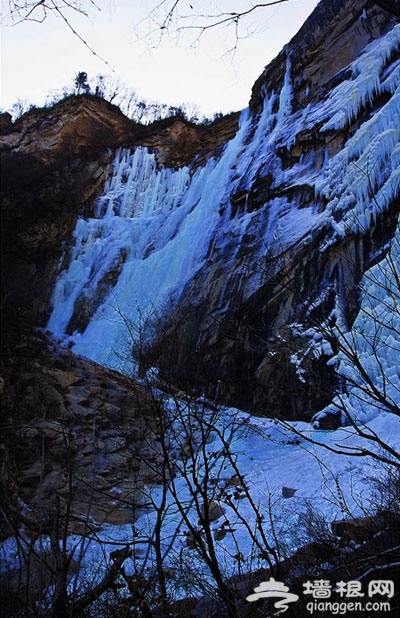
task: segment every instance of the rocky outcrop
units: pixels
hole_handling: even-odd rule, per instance
[[[171,321],[171,338],[166,337],[159,357],[169,359],[165,366],[167,375],[171,376],[171,352],[176,349],[175,365],[178,377],[196,388],[204,380],[209,386],[208,396],[214,399],[273,417],[311,421],[314,414],[329,404],[337,387],[334,368],[327,363],[335,351],[334,337],[321,348],[321,354],[314,355],[312,335],[306,333],[308,328],[313,332],[323,322],[328,320],[340,291],[350,325],[358,311],[358,286],[364,271],[372,262],[367,248],[382,245],[393,231],[396,219],[389,217],[363,237],[351,237],[333,244],[327,251],[312,251],[308,243],[317,248],[323,246],[324,230],[302,245],[298,245],[273,259],[270,263],[253,262],[254,266],[265,278],[265,283],[243,303],[238,300],[247,281],[241,271],[226,273],[221,266],[214,266],[212,281],[208,272],[200,272],[192,282]],[[248,237],[242,251],[247,252],[251,264],[252,245]],[[319,336],[322,344],[324,337],[329,337],[329,327],[325,326]],[[203,298],[202,302],[191,304],[190,298]]]
[[[174,167],[191,164],[197,166],[204,164],[210,155],[218,153],[219,148],[226,144],[236,133],[238,126],[239,113],[232,113],[219,119],[210,125],[198,125],[187,122],[184,118],[178,117],[158,121],[147,127],[141,127],[135,145],[147,147],[155,151],[159,164]]]
[[[137,384],[127,378],[83,359],[79,359],[67,350],[58,348],[42,331],[31,332],[25,330],[15,338],[8,333],[5,345],[7,359],[3,368],[2,396],[4,413],[1,452],[1,488],[4,508],[9,517],[8,524],[13,521],[14,510],[31,536],[49,534],[54,527],[57,518],[68,526],[68,533],[91,534],[104,522],[122,524],[134,521],[143,506],[142,486],[152,478],[151,471],[158,453],[154,437],[155,423],[147,395]],[[21,520],[19,509],[21,503],[28,505],[25,515]],[[2,534],[12,532],[6,522]]]
[[[22,153],[36,156],[42,163],[47,164],[54,162],[59,166],[67,159],[75,158],[80,155],[85,155],[94,158],[102,151],[108,148],[113,148],[133,142],[136,133],[135,124],[130,120],[115,106],[102,99],[88,95],[68,97],[50,108],[33,109],[4,130],[0,140],[1,149],[5,153]]]
[[[179,166],[190,164],[196,158],[204,158],[231,138],[237,130],[238,113],[232,113],[215,121],[211,124],[199,125],[187,121],[184,117],[175,116],[154,122],[148,125],[142,125],[127,118],[119,108],[98,97],[90,95],[69,96],[49,108],[33,109],[13,123],[9,114],[2,114],[0,145],[3,156],[13,153],[35,155],[44,165],[54,161],[59,167],[68,159],[80,156],[96,158],[110,148],[144,146],[156,150],[160,165]]]

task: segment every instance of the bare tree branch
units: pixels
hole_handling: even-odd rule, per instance
[[[3,24],[6,25],[14,26],[26,21],[30,21],[42,23],[52,15],[55,15],[62,19],[66,26],[79,41],[95,56],[105,64],[114,72],[113,68],[108,61],[98,54],[88,41],[84,39],[72,22],[71,15],[74,12],[85,17],[89,18],[89,8],[93,8],[100,12],[102,8],[93,0],[39,0],[35,1],[23,0],[8,0],[8,12],[3,17]]]
[[[151,41],[155,37],[154,47],[158,46],[166,35],[170,38],[175,38],[186,32],[197,32],[196,36],[191,40],[191,46],[196,47],[199,43],[201,38],[207,31],[228,28],[233,36],[233,43],[226,53],[235,53],[239,40],[247,36],[252,32],[246,19],[259,10],[270,8],[292,0],[271,0],[267,2],[255,3],[247,1],[248,6],[240,10],[232,10],[228,11],[220,10],[218,6],[210,2],[206,10],[202,12],[195,10],[194,5],[189,4],[187,9],[180,0],[161,0],[149,11],[145,17],[136,24],[135,28],[138,39]],[[142,35],[140,33],[147,23],[147,28]],[[182,6],[182,12],[178,11]]]

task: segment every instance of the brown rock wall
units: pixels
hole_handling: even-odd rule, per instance
[[[150,405],[145,392],[131,380],[83,359],[78,359],[67,350],[58,348],[44,333],[26,331],[16,339],[8,333],[5,344],[7,360],[3,367],[3,419],[1,455],[2,461],[0,480],[5,510],[11,515],[21,501],[30,506],[26,524],[33,534],[47,534],[54,523],[52,518],[57,508],[61,509],[60,518],[69,509],[68,524],[75,532],[87,522],[129,523],[133,521],[141,508],[142,498],[140,488],[151,476],[150,468],[145,466],[144,444],[149,451],[149,464],[157,450],[153,439],[154,423]]]

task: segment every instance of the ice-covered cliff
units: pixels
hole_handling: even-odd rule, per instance
[[[255,83],[248,109],[211,127],[195,127],[177,119],[146,128],[132,124],[115,108],[92,97],[74,97],[50,109],[31,113],[7,129],[1,139],[11,174],[4,200],[6,252],[5,287],[8,303],[19,304],[43,320],[51,290],[52,297],[47,328],[78,353],[125,372],[143,372],[156,364],[165,382],[206,392],[208,397],[267,414],[306,419],[330,402],[336,386],[330,359],[335,352],[335,341],[322,336],[317,355],[308,335],[336,322],[346,329],[358,311],[358,284],[364,271],[381,258],[394,231],[400,203],[400,26],[393,2],[322,0],[309,19]]]
[[[400,28],[392,14],[373,4],[341,1],[321,3],[304,27],[256,82],[250,107],[242,112],[237,133],[216,156],[210,157],[205,164],[174,168],[160,166],[156,153],[143,147],[117,150],[104,191],[92,217],[80,217],[76,224],[72,248],[65,254],[53,295],[49,329],[60,338],[67,338],[74,351],[127,373],[159,363],[163,377],[176,384],[205,388],[209,396],[218,396],[237,405],[287,417],[308,416],[329,402],[334,386],[333,374],[320,357],[330,359],[334,342],[324,345],[316,363],[311,355],[299,373],[296,358],[308,348],[307,331],[331,320],[350,324],[357,310],[357,285],[365,269],[379,257],[394,227],[400,192]],[[145,336],[146,345],[137,344]]]

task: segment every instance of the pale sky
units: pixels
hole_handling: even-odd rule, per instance
[[[253,33],[241,39],[234,57],[225,53],[230,44],[228,30],[222,29],[208,32],[195,49],[189,46],[195,35],[185,36],[177,43],[167,38],[156,48],[152,49],[148,40],[138,41],[133,28],[148,12],[157,0],[97,0],[100,11],[93,7],[88,18],[72,13],[69,21],[95,52],[97,57],[72,33],[61,19],[51,14],[43,23],[30,21],[2,27],[1,52],[1,109],[8,109],[19,99],[38,105],[43,105],[49,92],[70,85],[78,71],[87,71],[89,81],[100,74],[117,76],[141,98],[173,105],[184,103],[196,105],[203,114],[210,115],[219,111],[225,112],[240,110],[247,106],[253,84],[264,68],[296,33],[317,4],[319,0],[291,0],[275,6],[257,10],[246,23]],[[209,2],[226,11],[248,7],[251,2],[244,0],[190,0],[194,10],[204,13]],[[7,12],[8,0],[1,0],[3,17]],[[182,0],[181,6],[190,4],[186,0]],[[105,58],[110,67],[100,59]]]

